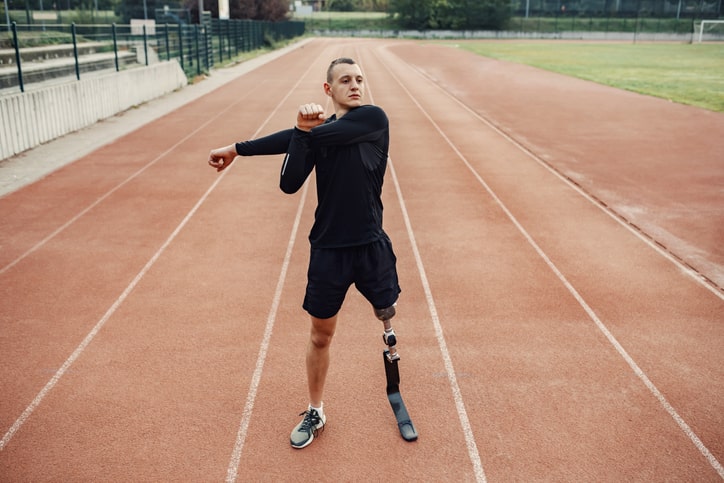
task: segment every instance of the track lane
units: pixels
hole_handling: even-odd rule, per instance
[[[625,230],[607,231],[606,225],[596,225],[594,217],[566,218],[572,203],[552,203],[547,191],[534,184],[535,189],[523,190],[525,184],[500,175],[494,163],[481,159],[476,168],[504,198],[512,200],[519,191],[526,201],[516,214],[544,248],[545,252],[555,255],[555,261],[593,309],[640,362],[646,373],[657,381],[665,394],[658,394],[658,389],[651,389],[653,394],[715,468],[721,473],[722,452],[718,430],[718,418],[710,409],[721,406],[719,394],[723,391],[720,349],[722,335],[714,315],[722,310],[722,297],[706,283],[694,277],[687,277],[688,267],[681,268],[656,246],[643,246],[637,238],[626,239]],[[454,140],[462,146],[467,141],[463,135]],[[547,163],[530,156],[539,166],[547,167]],[[474,159],[475,150],[467,150],[468,158]],[[711,164],[711,158],[699,161]],[[631,369],[640,371],[634,362]],[[516,126],[508,126],[515,133]],[[698,394],[695,400],[689,394]]]
[[[435,120],[440,119],[440,124],[448,122],[448,118],[454,117],[454,107],[449,106],[441,102],[436,98],[433,93],[427,91],[421,92],[419,88],[425,84],[424,82],[418,82],[412,79],[409,74],[409,70],[405,70],[406,75],[405,80],[410,85],[410,89],[417,92],[416,93],[415,97],[425,104],[429,104],[430,106],[429,110],[434,113]],[[460,142],[464,144],[474,144],[477,139],[484,135],[479,132],[473,139],[468,135],[463,135],[466,131],[455,126],[459,124],[467,124],[468,126],[474,125],[474,120],[470,120],[466,121],[458,119],[450,122],[455,122],[451,124],[450,133],[460,133],[461,135],[456,142]],[[505,187],[507,188],[499,190],[507,196],[510,193],[515,193],[518,191],[526,191],[519,189],[525,186],[525,182],[521,182],[522,178],[520,179],[512,178],[504,172],[507,168],[508,167],[500,169],[503,173],[501,173],[506,180],[511,180],[516,179],[515,183],[508,183]],[[545,196],[548,190],[544,188],[544,183],[542,186],[536,176],[534,183],[536,193],[541,192]],[[534,213],[536,206],[544,206],[554,213],[559,213],[559,211],[551,208],[548,204],[542,203],[530,202],[530,208],[533,208]],[[713,390],[706,386],[706,380],[704,380],[701,388],[713,396],[717,394],[715,387]],[[485,153],[485,143],[478,146],[477,150],[472,150],[472,152],[479,156],[481,153]],[[391,62],[391,65],[399,65],[405,61],[399,58],[397,62]],[[536,216],[532,216],[530,222],[525,225],[534,224],[533,220]],[[703,362],[711,366],[712,364],[708,359],[701,362]],[[567,204],[562,206],[567,206],[569,210],[572,210],[572,206]],[[431,216],[429,211],[425,213],[427,217]],[[688,432],[688,428],[684,425],[683,429]],[[661,260],[654,260],[654,265]],[[637,463],[632,462],[632,469]],[[595,259],[596,254],[594,253],[591,258]],[[716,460],[712,459],[713,464],[716,465]],[[516,291],[516,295],[520,294],[520,290]],[[422,136],[426,139],[429,139],[429,136]],[[693,287],[694,292],[697,291],[696,287]],[[521,173],[517,173],[516,176],[521,176]],[[706,300],[706,294],[702,297]],[[556,221],[560,223],[561,219]],[[645,399],[645,393],[642,398]],[[451,173],[448,169],[447,173]],[[565,239],[565,236],[560,238]],[[715,403],[715,400],[710,401]],[[470,127],[469,126],[468,130],[469,133]],[[691,358],[692,353],[689,354]],[[711,424],[713,421],[709,420]],[[531,193],[531,190],[527,191]],[[550,230],[550,227],[546,228]],[[588,258],[584,259],[588,261]],[[716,365],[716,362],[712,363]],[[681,380],[676,382],[682,382]],[[706,452],[705,448],[703,452]],[[499,169],[497,166],[496,169]],[[714,443],[716,443],[715,439]]]
[[[175,168],[184,167],[184,163],[188,163],[191,169],[172,169],[171,173],[185,173],[186,179],[181,180],[175,179],[167,174],[161,177],[161,173],[157,173],[160,177],[148,179],[151,184],[157,184],[159,179],[161,179],[175,186],[183,192],[193,195],[193,191],[189,190],[189,187],[193,185],[192,180],[196,180],[198,182],[207,183],[209,179],[214,180],[215,176],[211,170],[206,166],[204,162],[210,148],[216,145],[220,145],[222,142],[222,136],[219,136],[219,131],[218,126],[229,126],[228,120],[221,119],[216,122],[217,125],[207,130],[205,134],[203,133],[199,136],[205,139],[203,143],[194,142],[194,146],[188,148],[184,151],[175,153],[176,155],[168,169]],[[255,103],[253,102],[247,102],[245,111],[247,115],[247,119],[258,126],[261,120],[263,120],[269,113],[268,101],[270,100],[269,95]],[[283,220],[282,216],[271,213],[268,207],[257,210],[252,209],[249,213],[251,218],[247,216],[239,226],[248,227],[254,226],[257,224],[262,225],[259,221],[262,217],[261,213],[266,212],[265,216],[277,220]],[[152,295],[150,300],[146,300],[147,305],[141,305],[137,318],[136,323],[142,323],[147,322],[146,316],[143,312],[151,312],[155,314],[160,315],[152,310],[154,305],[153,298],[157,298],[165,295],[164,291],[159,292],[157,288],[156,290],[151,290]],[[73,453],[79,460],[79,466],[83,467],[83,461],[100,461],[104,459],[100,457],[97,458],[93,456],[95,451],[99,451],[103,448],[96,446],[90,447],[78,448],[77,452]],[[129,203],[137,203],[143,200],[145,207],[148,207],[149,198],[152,198],[154,194],[159,195],[161,199],[153,201],[162,201],[164,198],[164,192],[156,187],[156,190],[148,190],[150,191],[141,190],[145,196],[141,197],[134,193],[125,200]],[[122,363],[121,367],[117,368],[117,371],[130,371],[131,376],[134,374],[134,370],[138,369],[133,358],[138,355],[138,351],[131,348],[126,347],[127,351],[121,353],[126,355],[119,356],[131,366],[126,368]],[[56,443],[61,445],[55,448],[59,451],[54,454],[58,457],[58,461],[68,457],[66,453],[68,450],[67,441],[64,441],[64,433],[59,429],[60,434],[56,433],[59,439],[53,439],[45,444],[51,444]],[[228,238],[217,237],[216,240],[217,241],[216,245],[212,247],[218,250],[220,254],[228,255],[233,254],[234,250],[229,248]],[[250,76],[237,83],[236,88],[247,89],[252,88],[259,83],[259,76],[264,74],[258,74],[255,76]],[[278,173],[278,166],[262,165],[265,170],[265,176],[268,178],[261,178],[271,181],[271,186],[275,186]],[[205,118],[208,113],[205,108],[209,104],[203,99],[196,104],[197,113],[195,118]],[[109,427],[113,427],[113,425],[102,424],[104,422],[91,418],[88,419],[88,424],[92,427],[98,428],[98,430],[102,432],[108,430]],[[257,280],[249,279],[244,288],[249,290],[250,295],[254,293],[254,289],[258,290],[263,288],[259,284]],[[13,448],[23,448],[22,441],[18,441],[16,445],[7,447],[0,457],[4,459],[14,453]],[[131,448],[132,452],[138,450],[133,448],[143,448],[145,443],[136,440],[136,446],[132,445],[124,446],[122,441],[117,441],[119,448]],[[247,247],[259,244],[262,240],[248,235],[245,246]],[[229,226],[229,217],[227,213],[225,222],[213,225],[225,231],[234,226],[235,225]],[[95,398],[102,398],[103,388],[97,388],[100,392],[98,393],[91,391],[86,395],[92,400]],[[164,281],[178,277],[179,272],[182,274],[190,268],[186,266],[184,269],[165,276]],[[128,469],[123,459],[116,460],[116,466],[119,462],[122,466],[116,469],[116,471],[120,471],[122,476]],[[126,332],[125,335],[134,338],[128,341],[128,343],[133,344],[137,344],[139,335],[131,331],[130,333]],[[63,423],[74,424],[75,420],[71,418],[69,419],[60,421],[55,423],[55,427],[59,428],[64,425]],[[61,404],[73,404],[73,398],[65,399],[59,394],[57,397]],[[56,416],[59,414],[64,414],[64,411],[54,411],[52,407],[45,407],[48,414]],[[242,190],[243,186],[237,186],[236,192],[241,194],[246,193],[250,190],[247,189]],[[247,253],[243,255],[243,259],[255,260],[254,255]],[[272,263],[277,263],[279,262],[270,262],[276,258],[270,256],[259,260],[265,261],[268,260],[267,264]],[[264,272],[263,268],[250,266],[250,269],[254,270],[254,273]],[[235,197],[230,197],[230,200],[226,201],[223,205],[219,205],[219,210],[223,207],[228,207],[228,203],[233,201]],[[274,251],[278,257],[279,250],[274,250],[272,246],[267,243],[265,247],[271,251]],[[185,465],[177,469],[183,476],[185,470],[189,469]],[[108,468],[90,468],[89,466],[88,471],[99,470],[108,472]],[[212,272],[206,272],[206,277],[202,280],[212,280]],[[163,368],[162,372],[175,371],[178,369],[173,369],[173,365],[170,367]],[[37,450],[37,446],[32,445],[23,447],[26,450]],[[155,337],[162,337],[168,334],[162,332],[158,333],[153,332]],[[197,471],[204,471],[207,467],[203,464],[197,467]],[[159,424],[168,425],[168,420],[161,421],[154,421],[154,423]],[[193,261],[189,260],[187,255],[182,265],[187,265]],[[259,115],[254,115],[254,104],[256,104],[258,110],[259,108]],[[158,395],[158,392],[154,391],[153,387],[149,389],[148,393]],[[227,106],[230,104],[228,100],[231,96],[225,95],[225,103]],[[272,224],[267,224],[267,229],[274,229],[276,225]],[[87,279],[88,275],[79,275],[77,279]],[[151,228],[159,232],[159,225],[157,224]],[[244,197],[241,201],[244,203],[249,204],[249,200]],[[122,212],[123,209],[123,202],[116,200],[121,206],[119,207]],[[229,143],[229,137],[224,137],[223,142],[225,143]],[[286,66],[277,66],[273,68],[283,70]],[[135,295],[144,291],[139,287],[138,291],[134,291]],[[20,466],[16,470],[26,470],[29,468]],[[146,380],[146,384],[153,384],[153,379]],[[234,299],[227,299],[224,303],[229,304]],[[196,330],[207,330],[202,325]],[[36,468],[39,470],[44,471],[48,471],[48,468]],[[135,299],[131,297],[126,305],[132,305],[131,299]],[[234,309],[238,310],[238,301],[234,305]],[[173,331],[173,325],[169,325],[167,329]],[[113,390],[114,386],[110,387],[105,387],[106,390]],[[89,402],[86,407],[92,407],[95,405]],[[100,414],[99,417],[107,417],[109,414]],[[207,293],[203,293],[204,298],[208,298],[209,294]],[[153,472],[155,468],[151,467],[146,470]],[[153,330],[160,330],[158,326],[153,326]],[[219,247],[218,240],[222,240],[223,244]],[[202,244],[201,248],[208,250],[211,248],[209,247],[204,247]],[[204,415],[206,411],[202,409],[199,413]],[[211,287],[211,293],[215,293],[215,288]],[[262,202],[264,198],[262,195],[258,197]],[[164,284],[157,284],[157,287],[164,287]],[[218,333],[217,336],[224,337],[223,333]],[[56,393],[62,393],[62,391],[59,387]],[[133,440],[132,431],[128,436]],[[246,136],[250,136],[254,131],[250,131]],[[268,239],[274,239],[274,235],[270,235]],[[284,76],[277,75],[276,78],[284,78]],[[184,307],[182,299],[179,306]],[[234,126],[237,130],[236,134],[239,135],[238,127]],[[252,197],[251,200],[258,202],[256,198]],[[218,316],[218,313],[212,311],[212,314]],[[139,387],[140,394],[143,395],[142,389]],[[23,379],[17,378],[17,371],[16,374],[16,379],[19,381]],[[187,290],[183,292],[193,292],[193,290]],[[132,148],[137,150],[137,146],[132,146]],[[244,357],[239,357],[239,360],[244,360]],[[260,186],[269,186],[267,183]],[[133,417],[132,413],[127,415],[128,416]],[[259,339],[254,337],[254,342]],[[17,437],[24,432],[20,432],[16,437]],[[188,460],[193,462],[193,457]],[[241,347],[242,353],[240,355],[245,353]],[[233,383],[229,387],[234,388]],[[92,430],[89,434],[95,434]],[[162,430],[159,434],[165,434]],[[139,469],[139,475],[143,470]],[[152,402],[156,400],[151,397]],[[143,435],[136,435],[136,437],[140,437]],[[127,397],[132,398],[133,394]],[[233,86],[228,88],[233,90]],[[163,343],[159,345],[163,348]],[[89,357],[93,360],[93,355]],[[21,398],[19,398],[21,403],[23,402]],[[61,463],[58,467],[63,467]],[[280,95],[284,94],[285,89]],[[233,93],[233,91],[229,90],[228,92]],[[208,304],[202,305],[201,306],[208,306]],[[70,388],[74,387],[71,383]],[[254,235],[258,237],[259,233]],[[51,403],[45,403],[49,406]],[[147,210],[148,213],[153,211]],[[103,366],[102,362],[99,367]],[[299,65],[300,69],[303,65]],[[202,172],[203,176],[199,176]],[[166,202],[170,202],[173,200],[169,200]],[[172,274],[176,272],[176,276]],[[181,280],[185,280],[183,276]],[[176,300],[177,304],[180,300]],[[176,342],[180,343],[183,341],[178,341]],[[129,361],[128,357],[132,357]],[[125,407],[121,409],[129,409]],[[234,213],[233,208],[231,213]],[[235,434],[235,429],[232,433]],[[83,406],[80,407],[82,411]],[[203,232],[205,230],[199,230]],[[263,231],[261,236],[263,237]],[[74,369],[77,371],[80,369]],[[216,266],[218,269],[218,264]]]
[[[458,477],[464,481],[471,480],[463,436],[453,428],[448,431],[438,431],[435,413],[432,419],[421,410],[420,405],[428,405],[445,412],[453,398],[428,396],[434,388],[414,372],[416,354],[437,350],[430,325],[424,325],[424,298],[418,288],[405,284],[395,323],[396,330],[407,342],[401,343],[404,361],[401,365],[403,376],[402,389],[416,423],[425,435],[426,445],[404,443],[400,438],[384,392],[384,373],[382,361],[381,324],[374,317],[368,304],[352,289],[340,315],[338,330],[332,349],[332,364],[327,384],[325,409],[329,418],[327,429],[316,442],[301,453],[288,446],[288,433],[296,421],[289,418],[289,401],[306,401],[306,384],[304,380],[304,350],[308,329],[307,315],[299,310],[306,280],[306,261],[308,257],[308,244],[299,244],[295,247],[288,282],[279,312],[287,315],[278,320],[259,394],[259,410],[254,413],[249,430],[250,435],[241,458],[240,467],[266,481],[276,481],[309,471],[310,463],[322,459],[328,463],[328,470],[314,474],[321,481],[353,481],[363,474],[374,478],[399,474],[414,479],[441,479]],[[357,57],[359,41],[352,42],[339,40],[334,57],[345,55]],[[406,250],[398,254],[401,274],[415,269]],[[386,221],[395,209],[394,194],[390,199],[392,187],[389,183],[385,189]],[[426,347],[415,344],[421,338],[411,326],[420,326],[428,335]],[[311,220],[314,203],[311,191],[304,218]],[[444,383],[444,368],[439,366],[434,383]],[[393,238],[397,251],[404,250],[404,239]],[[373,74],[364,67],[368,82],[374,83]],[[321,96],[321,83],[316,83],[314,96]],[[445,466],[438,464],[441,452],[445,454]],[[268,458],[270,439],[275,458]],[[388,229],[395,230],[394,223],[386,222]]]
[[[535,152],[541,159],[606,206],[608,210],[624,220],[667,252],[685,269],[694,271],[721,294],[724,259],[720,242],[724,217],[722,192],[716,189],[724,179],[724,166],[721,162],[724,150],[716,134],[724,129],[724,118],[722,114],[567,77],[524,65],[475,56],[457,47],[460,43],[444,45],[429,43],[410,50],[411,43],[393,46],[395,52],[453,95],[462,97],[470,107],[504,132],[509,133]],[[465,81],[470,77],[479,80],[474,85]],[[440,57],[448,62],[430,62]],[[471,64],[465,60],[472,57],[477,59]]]

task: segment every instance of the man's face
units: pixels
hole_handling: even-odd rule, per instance
[[[336,105],[346,110],[361,106],[364,95],[364,79],[359,65],[342,63],[333,67],[331,83],[325,83],[325,92],[331,96]]]

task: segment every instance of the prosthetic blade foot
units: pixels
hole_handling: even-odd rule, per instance
[[[398,365],[399,356],[394,360],[390,358],[390,351],[386,348],[383,353],[387,383],[386,391],[389,401],[398,424],[398,428],[403,439],[407,441],[414,441],[418,439],[418,434],[411,420],[399,390],[400,379]]]

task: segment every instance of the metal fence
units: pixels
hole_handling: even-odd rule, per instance
[[[215,65],[238,56],[242,53],[272,45],[276,42],[304,35],[305,23],[296,21],[272,22],[245,20],[224,20],[214,19],[204,25],[139,23],[127,25],[95,25],[69,24],[19,25],[13,22],[11,26],[11,49],[0,49],[0,87],[18,86],[24,93],[25,84],[73,74],[78,79],[87,73],[104,69],[120,70],[136,65],[149,65],[162,60],[177,59],[187,76],[191,77],[207,72]]]
[[[558,15],[550,17],[514,17],[509,24],[509,30],[528,33],[575,32],[643,32],[657,34],[692,34],[697,23],[697,19],[656,18],[638,17],[587,17],[570,14],[568,15]]]

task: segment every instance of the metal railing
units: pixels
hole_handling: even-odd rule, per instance
[[[110,24],[94,25],[19,25],[13,21],[11,27],[11,37],[12,49],[0,49],[0,88],[17,85],[23,93],[27,83],[54,77],[75,76],[78,80],[86,73],[103,69],[113,69],[117,71],[131,66],[148,65],[164,60],[176,59],[189,78],[209,71],[215,64],[230,60],[242,53],[273,45],[275,42],[304,35],[305,26],[302,21],[272,22],[245,20],[224,20],[214,19],[205,25],[171,24],[149,24],[145,23],[125,25]]]

